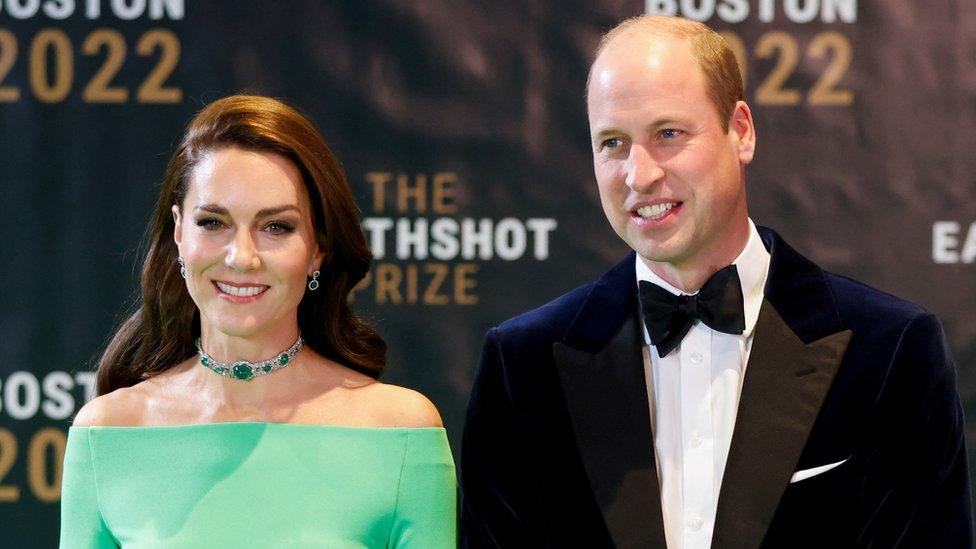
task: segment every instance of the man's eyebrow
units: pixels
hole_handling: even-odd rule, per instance
[[[296,206],[290,204],[261,209],[257,213],[255,218],[261,218],[273,216],[288,211],[294,211],[300,214],[301,210]],[[208,203],[196,207],[194,211],[202,211],[224,216],[229,215],[229,211],[225,207],[215,204]]]
[[[665,127],[677,124],[681,124],[681,121],[676,118],[672,117],[664,117],[656,120],[651,126],[651,127],[655,132]]]

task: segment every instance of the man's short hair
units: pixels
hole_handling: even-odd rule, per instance
[[[724,38],[705,24],[684,18],[654,15],[642,15],[624,20],[601,37],[594,60],[598,59],[603,51],[620,37],[635,34],[642,34],[648,37],[682,39],[690,41],[692,52],[706,80],[706,91],[718,113],[724,132],[728,132],[730,119],[737,101],[744,100],[744,92],[739,66],[733,52]],[[592,64],[587,83],[587,92],[592,76]]]

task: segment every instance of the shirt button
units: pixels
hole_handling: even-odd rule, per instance
[[[697,531],[701,529],[704,523],[703,518],[699,517],[693,517],[687,521],[688,528],[694,531]]]
[[[698,435],[694,435],[691,439],[691,445],[693,448],[697,448],[701,445],[703,441],[702,437]]]
[[[691,362],[695,364],[698,364],[702,362],[703,358],[701,354],[697,352],[693,352],[690,356]]]

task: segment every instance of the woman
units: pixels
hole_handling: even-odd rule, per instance
[[[170,163],[149,231],[150,248],[141,274],[141,306],[121,327],[98,364],[98,396],[79,412],[69,433],[62,493],[61,547],[453,547],[455,542],[455,471],[440,418],[432,404],[417,392],[376,382],[385,362],[385,342],[350,311],[345,298],[367,272],[371,259],[360,225],[359,214],[341,167],[309,120],[277,100],[252,96],[231,96],[208,105],[193,120]]]

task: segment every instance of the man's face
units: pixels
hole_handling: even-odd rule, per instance
[[[751,115],[745,103],[738,102],[726,133],[716,108],[707,95],[705,79],[687,43],[676,39],[637,37],[621,37],[600,55],[593,68],[588,95],[588,108],[595,173],[604,211],[615,232],[654,269],[718,269],[730,263],[744,246],[749,232],[744,183],[744,166],[751,161],[754,148],[754,132]]]

